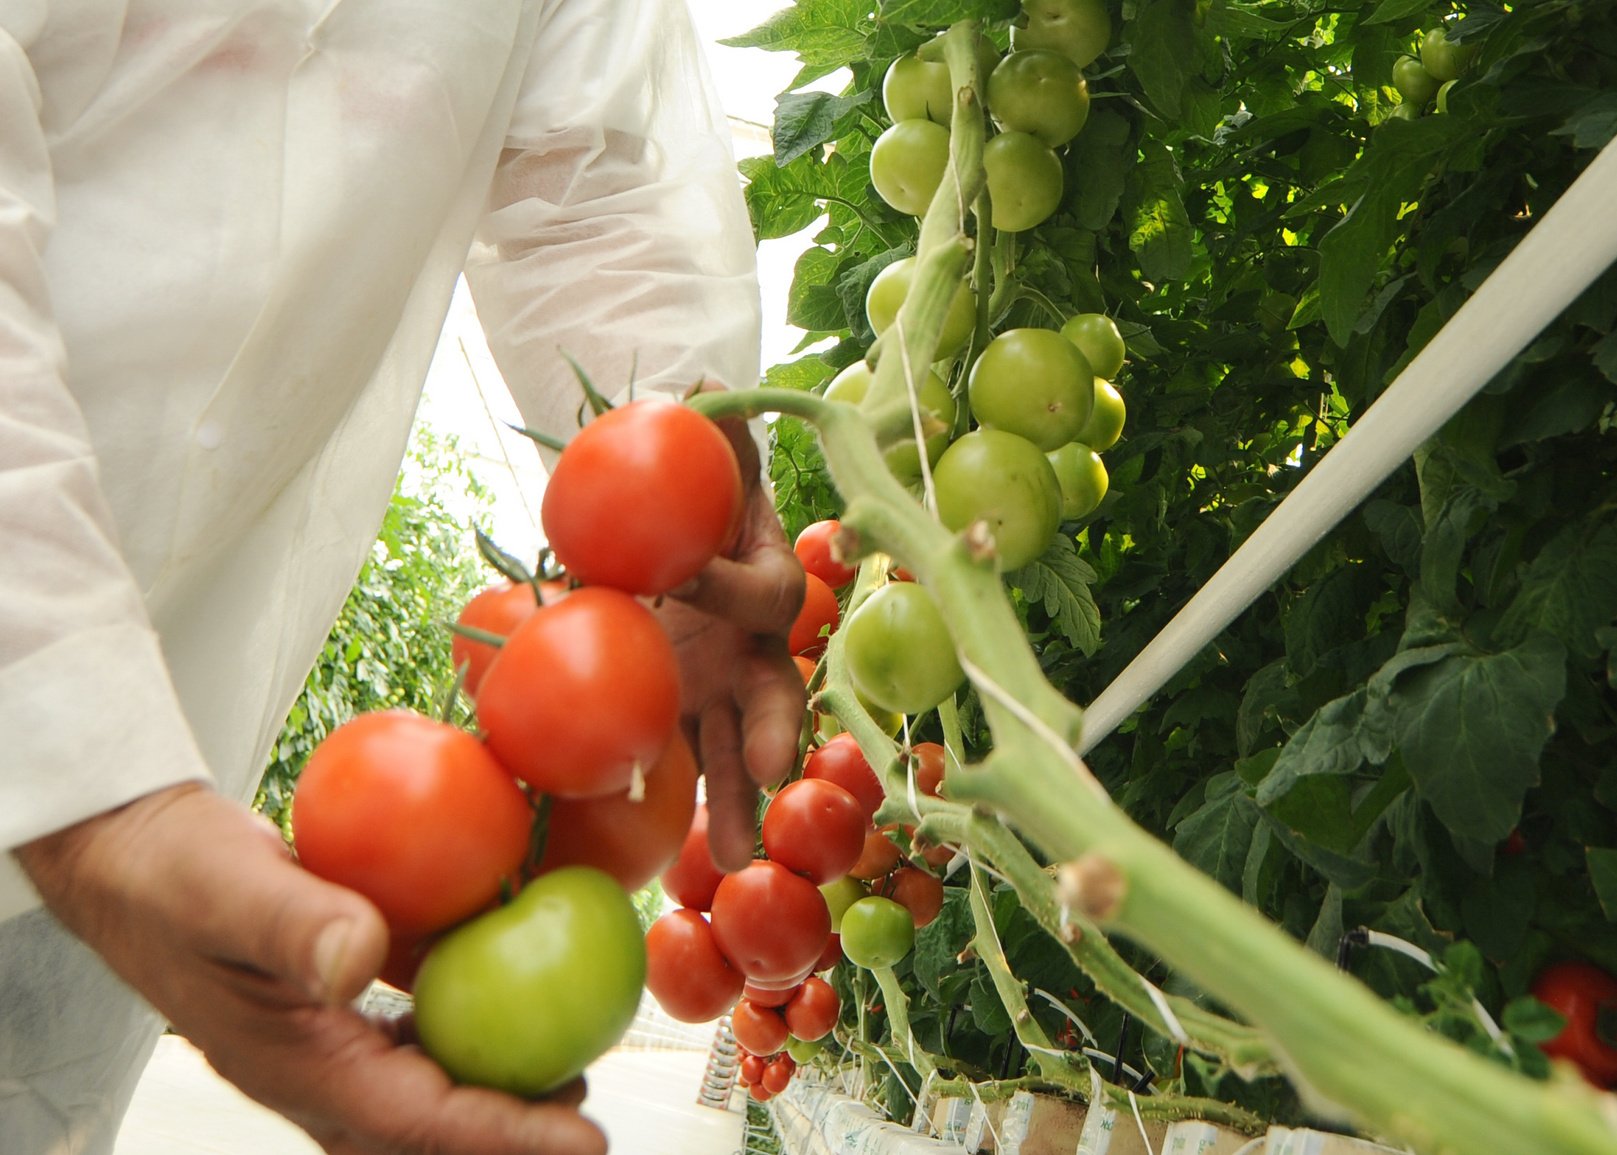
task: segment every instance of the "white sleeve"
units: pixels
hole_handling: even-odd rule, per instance
[[[83,417],[66,383],[65,353],[53,316],[42,255],[54,213],[51,167],[39,121],[40,91],[24,45],[30,30],[0,24],[0,852],[174,783],[208,776],[172,686],[140,593],[120,552]],[[0,853],[0,920],[38,903],[10,853]]]
[[[547,7],[466,275],[494,356],[528,424],[556,435],[571,432],[582,396],[562,352],[575,358],[605,395],[620,395],[632,379],[638,387],[678,391],[708,375],[735,389],[757,385],[761,318],[754,245],[725,121],[687,10],[681,0],[554,0]]]

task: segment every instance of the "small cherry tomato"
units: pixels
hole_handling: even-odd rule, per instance
[[[853,579],[857,568],[846,564],[835,556],[834,541],[841,524],[837,519],[826,519],[810,524],[799,534],[794,543],[794,552],[807,573],[818,577],[833,589],[839,589]]]
[[[1531,992],[1536,999],[1562,1015],[1567,1021],[1561,1033],[1540,1047],[1546,1055],[1571,1061],[1591,1084],[1606,1089],[1617,1087],[1617,1005],[1617,977],[1590,963],[1574,961],[1550,965],[1533,982]]]
[[[834,1028],[840,1013],[840,998],[828,982],[815,976],[806,980],[784,1008],[783,1015],[791,1035],[800,1040],[813,1041],[824,1037]]]

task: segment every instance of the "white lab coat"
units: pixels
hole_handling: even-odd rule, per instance
[[[0,848],[7,849],[159,788],[211,775],[226,794],[245,799],[380,523],[455,279],[465,270],[497,360],[529,425],[564,432],[578,400],[562,347],[602,384],[678,388],[709,374],[737,387],[757,381],[759,310],[753,252],[724,124],[680,0],[0,0]],[[0,1006],[0,1148],[8,1155],[104,1153],[158,1026],[150,1012],[39,910],[9,856],[0,854]]]

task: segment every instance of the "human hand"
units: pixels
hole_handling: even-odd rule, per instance
[[[682,711],[707,782],[710,852],[720,869],[736,871],[753,857],[758,787],[778,783],[795,767],[806,700],[802,678],[788,652],[787,637],[803,602],[805,579],[761,479],[758,449],[744,421],[728,418],[719,422],[736,451],[744,482],[744,513],[738,539],[727,555],[712,560],[697,577],[663,600],[657,611],[679,655],[682,685]]]
[[[359,895],[321,880],[291,863],[277,832],[250,812],[196,783],[158,792],[17,849],[17,856],[53,913],[197,1046],[221,1076],[307,1130],[331,1155],[602,1155],[606,1139],[576,1108],[584,1095],[581,1082],[545,1102],[528,1102],[491,1090],[458,1086],[406,1038],[407,1026],[371,1021],[349,1005],[377,974],[388,947],[387,931],[377,910]]]

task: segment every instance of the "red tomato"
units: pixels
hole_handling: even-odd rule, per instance
[[[759,1006],[742,997],[731,1012],[732,1031],[738,1044],[757,1057],[775,1054],[783,1047],[789,1034],[784,1018],[777,1009]]]
[[[691,823],[675,862],[661,874],[661,884],[666,894],[681,906],[701,911],[710,911],[719,884],[725,876],[713,863],[708,843],[708,812],[704,803],[696,807]]]
[[[901,855],[897,846],[886,834],[895,828],[892,823],[879,828],[868,829],[860,858],[848,872],[849,876],[859,879],[872,880],[884,877],[898,865]]]
[[[840,522],[832,518],[809,524],[798,536],[794,544],[794,551],[805,571],[819,578],[834,590],[851,582],[857,570],[834,557],[833,542],[840,528]]]
[[[534,813],[527,796],[483,744],[455,727],[404,710],[362,714],[331,733],[312,754],[294,790],[291,825],[299,859],[311,872],[369,897],[398,936],[418,936],[453,925],[491,904],[517,875],[527,854]]]
[[[883,885],[877,888],[877,893],[893,899],[908,910],[917,929],[924,927],[932,922],[940,912],[944,897],[943,884],[938,878],[915,867],[898,868]]]
[[[438,936],[428,936],[424,938],[391,935],[388,953],[378,976],[379,980],[407,994],[413,990],[416,974],[427,952]]]
[[[805,779],[825,779],[840,785],[859,801],[867,822],[873,818],[875,812],[886,797],[880,782],[851,734],[843,733],[835,736],[810,753],[805,761],[803,774]]]
[[[676,731],[658,762],[645,773],[643,796],[635,801],[629,791],[597,798],[552,800],[543,856],[535,873],[544,873],[565,865],[590,865],[607,872],[629,893],[642,888],[677,859],[695,814],[698,770],[694,755],[682,735]]]
[[[477,717],[490,750],[514,773],[540,792],[562,797],[594,797],[628,789],[636,768],[648,768],[660,758],[675,730],[679,717],[680,685],[674,648],[653,613],[625,593],[598,588],[576,590],[554,605],[541,607],[513,633],[485,675],[477,700]]]
[[[795,1061],[788,1055],[781,1054],[767,1065],[762,1078],[762,1085],[773,1094],[781,1094],[789,1084],[796,1067]]]
[[[915,745],[910,752],[913,760],[916,788],[922,794],[934,797],[941,797],[941,788],[946,766],[946,750],[940,743],[924,742]]]
[[[743,870],[723,877],[712,902],[712,924],[715,938],[728,959],[752,981],[785,981],[807,973],[824,949],[830,930],[830,913],[817,886],[779,864],[765,860],[755,860]]]
[[[825,948],[813,966],[813,973],[819,973],[830,969],[842,961],[843,957],[840,942],[840,936],[833,932],[829,937]]]
[[[770,801],[762,819],[762,843],[767,857],[821,886],[844,876],[859,859],[864,843],[866,820],[859,801],[843,787],[826,779],[806,778],[788,784]]]
[[[767,1066],[767,1059],[761,1055],[747,1054],[741,1060],[738,1070],[738,1077],[742,1085],[750,1088],[761,1085],[762,1078]]]
[[[743,490],[739,464],[729,440],[717,425],[689,408],[658,398],[645,398],[601,414],[571,439],[552,471],[542,501],[541,522],[556,557],[578,581],[644,596],[657,596],[693,578],[727,544],[740,517]]]
[[[785,1007],[783,1014],[791,1035],[805,1041],[817,1040],[829,1034],[835,1026],[840,1013],[840,999],[831,985],[822,979],[811,977],[805,981],[796,995]]]
[[[801,983],[781,987],[763,986],[747,982],[742,991],[742,997],[757,1007],[782,1008],[793,999],[801,988]]]
[[[815,659],[797,655],[793,659],[803,679],[805,687],[809,684],[817,668],[818,663]]]
[[[537,597],[531,585],[506,582],[487,588],[470,598],[457,619],[457,624],[506,638],[539,608],[541,597],[547,605],[565,595],[565,585],[559,581],[542,582]],[[454,668],[465,670],[461,686],[468,697],[474,697],[487,669],[499,652],[497,647],[457,634],[452,636],[451,653]]]
[[[826,582],[812,574],[805,574],[805,596],[804,603],[789,633],[789,647],[793,655],[816,657],[824,651],[828,635],[836,629],[840,615],[836,594]]]
[[[682,909],[663,914],[646,934],[647,967],[646,988],[666,1013],[682,1022],[700,1023],[715,1020],[733,1007],[742,994],[743,976],[730,965],[718,948],[707,920],[694,910]]]
[[[762,1082],[763,1074],[760,1073],[758,1082],[748,1085],[748,1094],[754,1100],[761,1103],[765,1103],[772,1099],[773,1095]]]
[[[1574,961],[1550,965],[1533,982],[1531,992],[1535,998],[1567,1019],[1566,1025],[1555,1038],[1541,1045],[1544,1054],[1571,1061],[1591,1084],[1606,1089],[1617,1087],[1617,1038],[1611,1031],[1617,1012],[1617,977],[1589,963]]]

